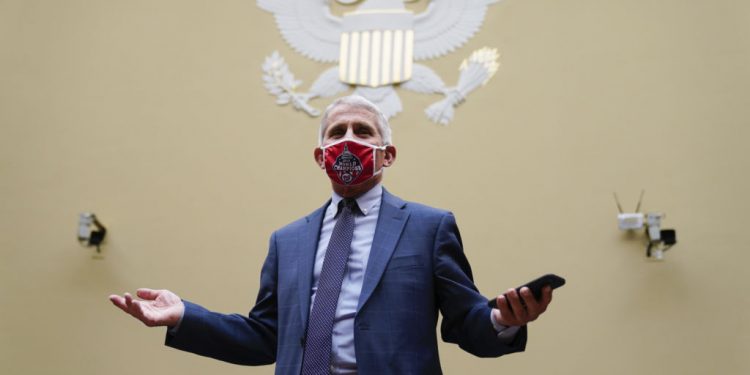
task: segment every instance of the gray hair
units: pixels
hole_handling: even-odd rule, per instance
[[[349,95],[337,99],[326,108],[321,120],[319,135],[319,145],[322,145],[325,131],[327,127],[328,117],[331,111],[337,107],[345,105],[366,110],[376,116],[377,121],[376,125],[385,145],[392,145],[392,132],[388,120],[379,108],[374,104],[362,96],[356,95]]]

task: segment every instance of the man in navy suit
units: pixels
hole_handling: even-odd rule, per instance
[[[449,212],[402,200],[386,191],[381,184],[383,168],[392,166],[397,156],[387,120],[376,106],[361,97],[349,96],[337,100],[328,107],[321,122],[319,145],[314,152],[315,161],[331,177],[333,196],[321,208],[272,234],[268,254],[262,269],[260,288],[256,304],[248,315],[215,313],[180,298],[168,290],[139,289],[135,300],[130,294],[109,296],[112,303],[149,326],[168,326],[166,344],[175,348],[237,364],[252,365],[276,364],[276,374],[441,374],[435,326],[440,312],[443,316],[440,332],[443,340],[457,344],[466,351],[481,357],[493,357],[524,350],[526,341],[526,325],[545,311],[552,298],[552,290],[547,286],[538,302],[526,287],[518,294],[513,288],[496,298],[499,309],[491,309],[475,287],[453,215]],[[336,289],[330,290],[330,273],[334,246],[341,234],[336,224],[350,219],[340,278],[332,282]],[[320,295],[320,311],[332,293],[336,295],[329,315],[332,321],[322,334],[324,345],[310,343],[325,313],[316,312],[316,296]],[[312,356],[321,356],[321,349],[326,369],[311,370]]]

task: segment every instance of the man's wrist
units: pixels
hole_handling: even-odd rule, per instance
[[[491,322],[495,331],[497,335],[497,338],[503,341],[510,342],[514,339],[521,327],[517,326],[507,326],[500,323],[495,319],[495,314],[494,309],[490,316]]]
[[[179,317],[177,321],[174,325],[166,327],[168,328],[167,333],[171,335],[176,335],[178,331],[184,317],[185,311],[185,306],[183,302],[183,308]]]
[[[491,316],[491,320],[493,327],[497,333],[500,333],[504,331],[509,328],[513,327],[515,326],[507,326],[500,323],[494,318],[493,313]]]

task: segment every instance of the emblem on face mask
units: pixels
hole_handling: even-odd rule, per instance
[[[359,158],[350,152],[346,144],[343,152],[337,157],[333,165],[333,171],[335,171],[340,181],[348,185],[359,177],[363,170],[362,164]]]

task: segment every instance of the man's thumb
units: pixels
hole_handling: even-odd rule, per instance
[[[146,288],[139,288],[136,293],[138,297],[147,300],[152,300],[156,299],[159,295],[158,291]]]

